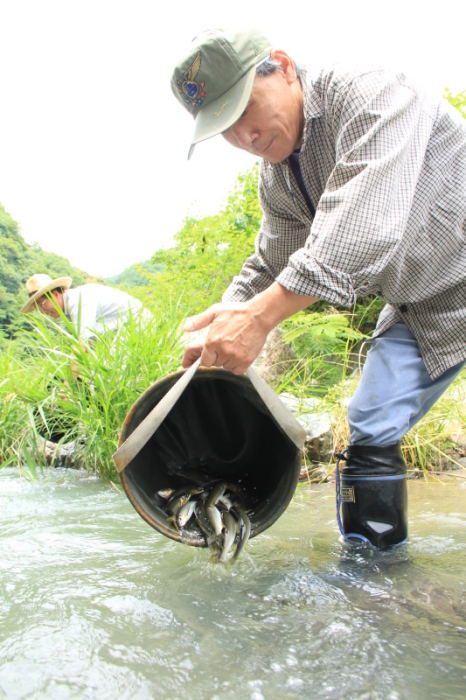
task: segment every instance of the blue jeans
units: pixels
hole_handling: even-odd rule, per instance
[[[420,353],[417,341],[403,322],[398,322],[377,338],[372,341],[358,386],[348,406],[348,419],[350,430],[350,444],[386,446],[399,442],[404,434],[420,420],[440,397],[466,364],[466,360],[452,367],[435,380],[431,379],[426,369]]]

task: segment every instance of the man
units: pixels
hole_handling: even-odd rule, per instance
[[[30,298],[22,308],[20,313],[29,313],[37,309],[43,313],[55,319],[59,319],[61,311],[76,326],[78,334],[81,339],[91,339],[106,331],[115,331],[120,323],[127,320],[131,314],[135,320],[140,315],[145,320],[150,320],[152,316],[148,310],[143,308],[142,303],[121,290],[96,284],[87,284],[70,290],[71,277],[63,277],[52,280],[50,276],[45,274],[35,274],[25,282],[26,290]]]
[[[418,93],[402,76],[386,71],[351,72],[339,69],[323,70],[314,79],[257,31],[210,30],[197,37],[173,71],[172,91],[196,120],[189,157],[198,142],[220,134],[234,146],[261,157],[259,195],[263,216],[254,255],[249,258],[223,297],[223,301],[188,321],[184,329],[191,331],[210,326],[207,336],[186,346],[183,364],[188,368],[200,355],[203,366],[222,366],[239,375],[255,360],[270,330],[282,320],[320,299],[350,307],[359,296],[375,294],[388,302],[380,316],[361,379],[347,411],[351,435],[340,490],[337,485],[339,524],[345,540],[365,540],[380,548],[402,543],[407,537],[406,467],[400,449],[400,438],[425,414],[463,367],[466,355],[466,130],[464,120],[446,103],[442,105]]]

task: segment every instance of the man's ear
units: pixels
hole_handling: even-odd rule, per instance
[[[293,83],[297,78],[296,70],[293,62],[290,56],[285,52],[279,49],[274,49],[271,53],[271,59],[281,64],[281,68],[284,74],[285,78],[289,84]]]

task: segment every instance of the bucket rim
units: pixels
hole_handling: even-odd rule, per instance
[[[128,499],[140,516],[154,529],[170,539],[181,543],[205,548],[209,546],[207,540],[203,534],[197,532],[195,536],[190,536],[190,531],[186,530],[178,531],[166,525],[154,515],[147,511],[147,503],[144,492],[138,496],[137,484],[132,484],[133,479],[128,480],[126,470],[130,463],[120,471],[121,483]],[[301,470],[302,451],[294,445],[296,451],[293,463],[289,465],[288,476],[288,493],[271,515],[251,528],[250,539],[260,534],[276,522],[287,509],[293,497]],[[168,384],[167,392],[187,370],[180,369],[153,382],[135,401],[127,413],[119,436],[118,447],[120,447],[130,435],[129,430],[138,409],[145,406],[150,399],[151,394],[156,390],[163,392],[164,387]],[[235,375],[229,371],[222,368],[199,366],[192,381],[196,381],[204,375],[223,377],[228,383],[255,388],[247,374]],[[268,415],[289,443],[294,443],[283,430],[264,403]],[[295,488],[290,488],[293,483]]]

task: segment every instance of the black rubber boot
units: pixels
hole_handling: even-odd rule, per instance
[[[399,443],[389,446],[368,446],[350,445],[344,453],[335,455],[340,459],[346,459],[346,464],[341,471],[340,484],[337,479],[337,515],[342,533],[346,541],[367,541],[377,548],[382,549],[405,542],[408,536],[407,517],[407,471]]]

